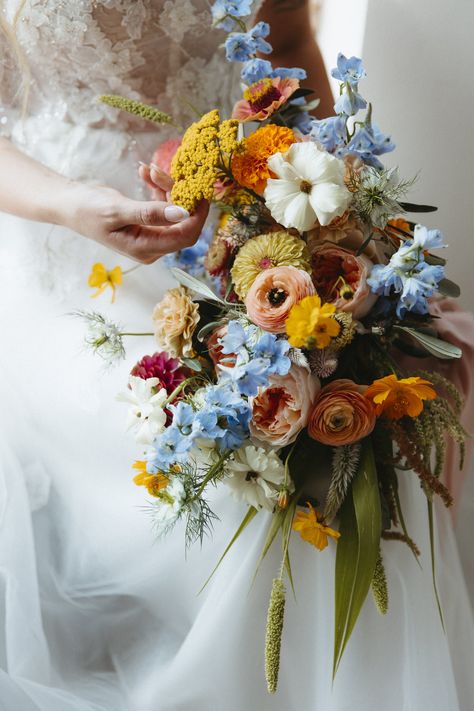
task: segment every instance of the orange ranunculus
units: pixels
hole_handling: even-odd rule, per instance
[[[365,386],[358,385],[349,379],[339,379],[332,382],[323,388],[316,399],[308,424],[308,433],[315,440],[331,446],[340,446],[354,443],[371,433],[375,425],[376,419],[376,413],[373,404],[364,396]]]
[[[366,390],[365,397],[374,402],[377,416],[382,414],[391,419],[399,419],[404,416],[416,417],[423,411],[423,401],[435,399],[437,395],[436,391],[431,387],[432,383],[419,377],[411,377],[399,380],[393,374],[374,381]]]
[[[314,545],[317,549],[321,551],[327,547],[328,543],[328,535],[337,540],[340,536],[340,533],[329,527],[324,525],[318,518],[318,514],[308,501],[307,503],[309,512],[297,512],[293,522],[293,530],[298,531],[302,539]]]
[[[273,175],[268,166],[268,158],[276,153],[284,152],[298,139],[290,128],[270,124],[257,130],[242,141],[232,159],[232,172],[235,179],[239,184],[258,193],[263,194],[268,179]]]
[[[292,266],[277,266],[263,271],[257,276],[250,288],[245,299],[248,317],[258,326],[271,333],[284,333],[286,321],[292,308],[304,298],[315,294],[315,289],[310,275],[305,271]]]

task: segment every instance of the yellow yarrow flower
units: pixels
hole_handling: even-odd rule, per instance
[[[299,532],[302,539],[311,544],[321,551],[327,547],[328,543],[328,536],[336,540],[340,538],[340,533],[329,527],[324,525],[318,518],[318,514],[308,501],[307,503],[309,512],[297,512],[292,525],[294,531]]]
[[[290,344],[294,347],[312,349],[316,348],[323,349],[330,345],[332,339],[337,337],[342,327],[334,317],[337,308],[332,304],[322,304],[319,295],[307,296],[292,307],[285,324],[286,330]]]
[[[231,154],[237,146],[237,136],[238,122],[234,120],[228,120],[220,123],[219,110],[214,110],[204,115],[199,121],[192,124],[185,133],[181,144],[172,161],[171,168],[171,176],[175,180],[171,193],[171,197],[173,202],[191,212],[202,199],[210,201],[213,195],[215,184],[221,172],[223,154]]]
[[[156,497],[164,489],[169,485],[169,479],[165,475],[159,472],[155,474],[149,474],[146,469],[146,461],[136,461],[133,465],[133,469],[136,469],[139,473],[132,479],[137,486],[145,486],[149,494]]]
[[[118,266],[109,271],[106,268],[103,263],[95,263],[88,278],[88,286],[98,289],[95,293],[91,295],[93,299],[101,295],[109,286],[112,290],[112,303],[115,301],[116,287],[121,285],[123,281],[123,273],[121,267]]]

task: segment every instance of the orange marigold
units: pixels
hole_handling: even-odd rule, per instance
[[[417,417],[423,410],[423,401],[435,399],[437,395],[436,391],[431,387],[432,383],[419,377],[412,377],[398,380],[393,374],[374,381],[365,392],[365,396],[375,404],[377,415],[383,414],[390,419],[397,420],[404,416]]]
[[[272,174],[267,163],[269,157],[279,152],[285,152],[296,140],[294,132],[289,128],[271,124],[260,128],[246,138],[242,140],[232,159],[232,170],[234,177],[239,184],[254,191],[259,194],[263,194],[267,180]]]

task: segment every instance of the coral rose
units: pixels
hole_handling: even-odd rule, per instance
[[[333,303],[339,311],[352,313],[353,317],[357,319],[364,317],[370,310],[377,299],[376,295],[372,293],[367,283],[367,279],[374,264],[364,254],[357,256],[351,251],[329,243],[325,243],[312,248],[311,253],[312,257],[313,279],[316,289],[323,302]]]
[[[155,327],[155,337],[160,348],[174,357],[193,357],[192,336],[200,318],[198,305],[191,299],[186,289],[180,286],[167,291],[164,297],[156,306],[153,313],[153,319]]]
[[[354,443],[371,433],[375,425],[376,415],[374,406],[364,395],[367,386],[358,385],[348,379],[338,379],[325,386],[319,393],[310,416],[308,426],[308,433],[315,440],[330,446],[340,446]]]
[[[250,431],[253,437],[275,447],[283,447],[293,442],[301,431],[307,424],[312,405],[320,387],[319,379],[301,366],[293,365],[287,375],[283,376],[274,375],[269,378],[269,385],[261,390],[257,396],[252,400],[252,420],[250,424]]]
[[[304,298],[315,294],[315,288],[309,274],[303,270],[288,266],[283,266],[264,270],[259,274],[248,291],[245,302],[249,318],[258,326],[271,333],[285,333],[285,322],[293,306],[298,303]]]

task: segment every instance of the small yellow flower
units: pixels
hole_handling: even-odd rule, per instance
[[[308,501],[307,503],[309,512],[302,512],[298,511],[293,522],[293,530],[298,531],[302,539],[313,545],[320,551],[324,550],[328,544],[328,535],[336,540],[340,537],[340,533],[318,521],[318,514]]]
[[[138,486],[145,486],[149,494],[156,497],[164,489],[169,485],[169,478],[159,472],[155,474],[149,474],[146,469],[146,461],[137,461],[133,464],[133,468],[139,472],[133,479],[134,483]]]
[[[423,401],[435,399],[437,395],[436,391],[431,387],[432,383],[419,377],[412,377],[398,380],[393,374],[374,381],[365,392],[365,396],[375,404],[377,415],[384,414],[387,418],[397,420],[404,416],[417,417],[423,410]]]
[[[109,286],[112,290],[112,303],[115,301],[116,287],[121,285],[123,281],[123,273],[121,267],[118,266],[109,271],[106,268],[103,263],[95,263],[88,278],[88,286],[98,289],[95,293],[91,295],[94,298],[100,296]]]
[[[321,298],[317,295],[306,297],[293,306],[287,319],[285,325],[290,344],[297,348],[319,349],[326,348],[330,344],[332,339],[338,336],[341,326],[335,318],[336,307],[332,304],[321,304]]]

